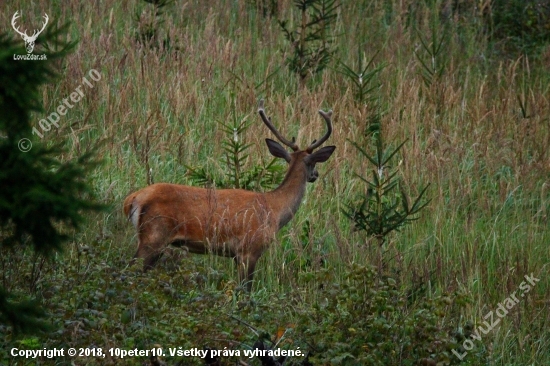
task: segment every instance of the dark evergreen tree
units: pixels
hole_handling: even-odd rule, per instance
[[[78,228],[83,221],[85,211],[101,209],[100,205],[93,202],[91,186],[85,181],[86,174],[97,163],[92,160],[92,153],[87,153],[74,161],[62,162],[58,158],[64,150],[59,146],[47,147],[33,139],[32,128],[36,121],[33,117],[46,115],[41,101],[40,86],[53,82],[59,77],[56,71],[62,60],[75,47],[75,42],[64,42],[61,37],[66,34],[68,27],[56,27],[52,25],[38,38],[35,53],[44,53],[48,60],[14,60],[14,54],[25,55],[24,42],[10,33],[0,34],[0,255],[5,255],[8,250],[20,250],[29,245],[40,255],[48,256],[61,250],[63,242],[68,238],[68,229]],[[6,323],[12,326],[15,332],[31,332],[47,328],[46,315],[36,301],[15,297],[0,286],[0,323]],[[39,50],[53,44],[57,50]]]
[[[294,0],[295,7],[299,10],[300,18],[293,30],[289,24],[292,23],[286,20],[279,20],[278,22],[283,32],[285,37],[290,44],[292,52],[286,59],[286,63],[291,71],[299,75],[302,86],[306,78],[310,75],[321,73],[328,65],[332,57],[336,50],[333,47],[334,36],[331,33],[331,27],[335,22],[339,5],[336,0]]]

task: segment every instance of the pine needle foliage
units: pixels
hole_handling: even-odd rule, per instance
[[[289,24],[289,20],[277,20],[287,40],[291,45],[292,53],[287,57],[286,62],[290,70],[298,75],[302,84],[308,76],[320,73],[328,66],[336,50],[333,46],[334,36],[330,34],[331,27],[335,22],[337,17],[336,12],[339,6],[336,0],[295,0],[294,5],[298,10],[300,15],[300,19],[296,28],[292,29]]]
[[[386,65],[384,64],[375,67],[374,60],[379,52],[378,52],[363,66],[364,62],[360,50],[358,59],[359,63],[357,70],[340,60],[337,71],[348,79],[353,87],[354,98],[358,104],[374,104],[377,97],[376,93],[380,87],[380,82],[377,80],[380,73]]]
[[[266,164],[257,164],[250,166],[249,149],[253,144],[247,142],[244,136],[246,131],[250,127],[250,123],[245,120],[234,119],[232,123],[228,123],[218,122],[226,137],[221,144],[225,153],[220,162],[224,168],[222,174],[216,174],[205,167],[201,167],[185,166],[188,170],[188,174],[193,183],[203,186],[221,188],[229,188],[253,190],[266,190],[275,188],[276,184],[281,181],[286,170],[284,165],[279,162],[279,159],[273,158]]]
[[[68,26],[58,27],[51,26],[37,41],[38,46],[52,44],[57,50],[44,49],[47,60],[32,61],[14,60],[13,54],[26,54],[20,39],[12,40],[8,33],[0,34],[0,111],[0,157],[0,251],[3,256],[14,250],[22,250],[26,246],[31,246],[37,254],[48,257],[62,250],[63,244],[69,237],[69,229],[76,229],[85,221],[84,211],[99,210],[102,206],[93,201],[91,187],[85,179],[86,175],[96,164],[90,152],[72,161],[63,162],[57,157],[66,152],[59,145],[48,147],[36,141],[32,146],[32,128],[37,116],[45,114],[41,99],[40,86],[54,82],[58,77],[56,66],[75,47],[76,42],[64,42],[61,37],[67,33]],[[48,328],[43,319],[46,315],[35,301],[11,294],[0,286],[0,323],[10,324],[15,332],[33,332]]]
[[[373,134],[375,142],[375,154],[370,154],[356,143],[351,142],[365,159],[373,166],[371,172],[370,179],[358,174],[355,175],[366,184],[366,191],[359,200],[355,200],[347,204],[343,212],[354,224],[356,230],[365,231],[367,236],[375,238],[379,245],[383,245],[386,241],[389,234],[400,229],[418,218],[418,213],[429,204],[429,200],[423,199],[429,185],[425,186],[414,200],[409,197],[399,176],[399,167],[392,167],[391,161],[402,148],[406,141],[394,148],[384,146],[381,130]]]
[[[145,3],[150,4],[142,13],[137,13],[135,16],[135,20],[137,24],[137,29],[135,33],[135,40],[143,45],[156,49],[162,44],[163,49],[172,49],[172,43],[170,37],[166,35],[165,39],[161,39],[161,28],[160,28],[165,21],[163,17],[168,6],[173,3],[173,0],[143,0]],[[177,51],[177,47],[173,49]]]

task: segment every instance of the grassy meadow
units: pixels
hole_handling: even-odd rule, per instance
[[[404,319],[415,314],[418,302],[439,298],[450,299],[437,318],[438,329],[424,328],[406,342],[423,345],[431,335],[443,333],[456,341],[456,349],[461,355],[464,336],[487,320],[486,315],[519,290],[527,274],[540,279],[492,329],[481,337],[461,361],[447,348],[448,358],[437,356],[389,358],[385,364],[544,365],[550,364],[550,225],[550,47],[531,58],[498,49],[474,22],[476,9],[444,15],[421,2],[388,0],[341,3],[331,32],[336,50],[327,68],[302,82],[284,63],[292,51],[276,19],[297,20],[299,15],[290,0],[279,1],[274,16],[262,14],[257,5],[263,1],[173,1],[158,18],[157,35],[149,42],[139,42],[137,36],[154,18],[151,5],[141,1],[70,2],[6,1],[1,4],[0,23],[9,32],[12,15],[19,9],[22,25],[38,24],[44,12],[51,18],[48,27],[71,22],[69,40],[80,40],[75,51],[59,64],[61,79],[41,90],[45,111],[52,112],[80,85],[85,96],[59,120],[59,127],[33,137],[33,143],[63,143],[67,152],[58,158],[69,161],[95,146],[102,163],[89,177],[99,200],[109,206],[105,212],[90,214],[86,224],[72,235],[63,252],[48,261],[27,251],[7,253],[1,260],[3,287],[38,299],[49,313],[54,328],[50,334],[14,336],[7,327],[0,327],[0,364],[18,365],[148,364],[148,357],[85,357],[32,360],[10,356],[10,348],[92,347],[129,349],[172,348],[248,349],[258,338],[279,339],[277,347],[310,351],[312,364],[384,364],[357,358],[355,351],[367,356],[379,349],[405,349],[398,333],[389,343],[366,342],[345,357],[345,343],[361,344],[361,331],[346,325],[343,303],[330,307],[331,287],[353,292],[351,274],[358,265],[376,269],[364,291],[382,275],[396,285],[394,296],[405,300],[387,312]],[[240,137],[250,145],[245,167],[263,166],[272,161],[263,139],[273,137],[255,112],[260,98],[276,126],[303,147],[325,134],[325,124],[316,111],[333,109],[333,132],[326,144],[338,147],[329,160],[317,166],[321,177],[309,186],[297,215],[283,228],[257,265],[253,292],[248,296],[239,286],[234,261],[212,255],[174,255],[146,274],[128,263],[136,251],[137,235],[122,212],[122,202],[127,195],[153,181],[197,185],[188,168],[203,168],[214,176],[228,175],[223,142],[230,138],[220,124],[251,123]],[[368,133],[369,119],[378,113],[385,144],[395,147],[408,140],[392,162],[408,194],[414,197],[429,183],[426,197],[431,200],[417,220],[390,235],[383,247],[354,227],[342,210],[365,194],[367,187],[357,175],[370,176],[372,167],[351,142],[372,153],[374,145]],[[353,80],[340,72],[339,61],[356,70],[372,59],[372,68],[381,67],[367,101],[357,101]],[[201,358],[171,356],[161,358],[169,365],[206,364]],[[260,360],[234,356],[222,358],[221,365],[260,365]],[[323,324],[330,317],[332,326],[312,332],[311,323]],[[443,39],[440,50],[431,55],[428,47],[435,40]],[[426,69],[435,65],[438,74],[426,80]],[[371,327],[363,332],[393,332],[391,323],[381,331]],[[306,364],[301,357],[295,357],[284,364]],[[327,361],[321,357],[327,348],[335,355]],[[386,292],[371,292],[382,303]],[[90,78],[92,68],[102,76],[96,81]]]

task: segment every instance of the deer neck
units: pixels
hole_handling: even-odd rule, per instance
[[[286,174],[284,179],[280,186],[274,190],[266,194],[270,203],[270,205],[278,215],[279,229],[286,225],[293,217],[297,211],[301,203],[305,193],[306,187],[307,173],[305,165],[302,161],[291,161],[290,167]]]

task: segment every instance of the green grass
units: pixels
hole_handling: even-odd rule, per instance
[[[468,27],[454,31],[443,46],[447,61],[442,77],[428,88],[421,77],[422,68],[413,52],[420,45],[414,29],[407,25],[407,6],[400,2],[384,1],[342,5],[335,29],[338,59],[356,67],[358,47],[368,60],[379,51],[374,64],[386,64],[379,75],[382,127],[387,140],[395,143],[408,139],[401,156],[400,173],[414,195],[427,183],[431,183],[428,195],[432,200],[418,221],[393,236],[380,253],[373,241],[354,231],[340,209],[364,187],[354,174],[368,175],[366,162],[348,141],[370,147],[364,136],[369,106],[356,106],[351,83],[332,68],[307,82],[307,88],[298,88],[297,76],[290,74],[282,61],[289,49],[275,20],[261,17],[247,1],[233,2],[176,1],[163,16],[159,30],[180,50],[170,54],[137,44],[133,36],[137,26],[134,14],[146,11],[145,3],[107,1],[86,3],[68,2],[58,6],[39,2],[26,3],[6,2],[0,20],[7,25],[16,9],[24,13],[26,25],[46,11],[52,22],[72,22],[71,37],[80,39],[78,50],[63,63],[62,81],[43,90],[46,111],[52,110],[80,84],[91,68],[97,69],[103,78],[84,90],[85,97],[59,121],[60,129],[45,133],[45,143],[65,143],[69,160],[102,140],[98,153],[105,163],[91,176],[98,196],[112,207],[107,213],[90,216],[86,228],[75,234],[64,253],[42,267],[34,295],[41,299],[63,329],[47,344],[112,347],[143,347],[164,339],[164,346],[202,347],[206,344],[238,347],[230,342],[212,339],[217,330],[221,339],[240,338],[253,337],[253,332],[227,316],[234,313],[273,334],[277,327],[293,323],[316,296],[317,289],[303,278],[327,265],[340,282],[351,263],[380,265],[380,258],[404,291],[413,287],[431,295],[461,291],[472,299],[459,316],[462,322],[482,323],[483,316],[517,289],[526,274],[533,274],[541,280],[483,341],[493,365],[545,365],[550,361],[550,319],[549,250],[550,168],[550,79],[542,61],[523,58],[501,59],[486,52],[486,41]],[[146,185],[149,167],[154,181],[189,184],[184,165],[220,166],[224,135],[217,122],[245,118],[253,121],[245,136],[253,145],[249,165],[257,165],[269,158],[263,139],[271,136],[255,113],[259,98],[266,98],[266,109],[280,129],[303,145],[322,135],[324,126],[316,110],[334,109],[334,131],[328,143],[338,146],[331,160],[319,166],[320,178],[308,191],[296,217],[278,235],[257,266],[254,300],[259,308],[241,304],[244,297],[236,288],[236,271],[231,260],[212,256],[187,256],[179,270],[167,263],[145,276],[125,267],[135,251],[136,235],[122,214],[122,202],[127,194]],[[32,259],[29,253],[9,253],[2,259],[4,284],[22,293],[28,293]],[[138,314],[129,322],[110,327],[107,322],[76,325],[88,303],[102,302],[111,282],[116,285],[117,296],[102,312],[120,318],[125,311]],[[418,6],[415,22],[419,32],[430,35],[428,10]],[[280,12],[289,18],[293,11],[290,1],[281,1]],[[7,357],[1,361],[16,365],[31,363]],[[17,344],[4,328],[4,344]],[[307,236],[302,233],[307,221],[311,224]],[[163,297],[173,291],[180,297]],[[268,307],[273,315],[263,315]]]

